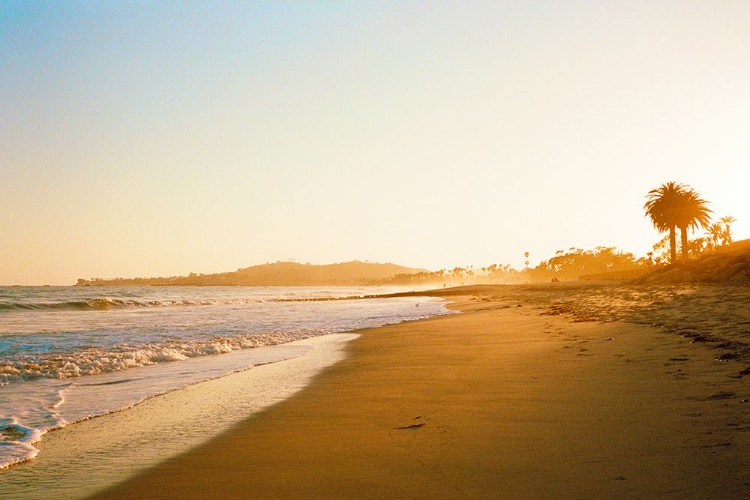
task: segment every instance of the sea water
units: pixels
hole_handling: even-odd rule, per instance
[[[370,298],[362,300],[326,300],[394,292],[400,290],[370,287],[0,287],[0,469],[34,458],[38,453],[36,445],[48,431],[133,406],[151,397],[255,366],[300,356],[312,348],[297,340],[395,323],[448,313],[442,300],[427,298]]]

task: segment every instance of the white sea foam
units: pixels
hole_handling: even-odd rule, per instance
[[[6,467],[18,463],[33,459],[38,453],[38,449],[32,445],[40,440],[44,430],[31,428],[19,424],[14,418],[10,418],[0,418],[0,452],[0,456],[5,456],[9,457]]]

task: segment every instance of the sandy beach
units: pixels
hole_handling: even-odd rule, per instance
[[[608,498],[740,499],[750,497],[750,391],[740,375],[743,363],[717,361],[713,350],[681,336],[651,327],[615,322],[574,322],[565,316],[540,314],[546,309],[495,296],[492,288],[469,289],[451,299],[460,314],[367,330],[348,344],[348,358],[321,372],[304,391],[253,416],[214,439],[90,498],[104,499],[217,498],[485,498],[540,499]]]

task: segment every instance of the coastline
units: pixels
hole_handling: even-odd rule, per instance
[[[290,343],[296,340],[447,313],[444,300],[413,298],[347,302],[283,302],[278,299],[372,294],[393,289],[284,287],[278,288],[117,288],[93,290],[64,288],[0,289],[0,348],[3,352],[0,373],[0,471],[38,455],[39,441],[47,438],[51,430],[69,426],[90,418],[126,409],[150,397],[256,365],[298,355],[301,348]],[[8,491],[6,473],[0,484],[0,497],[5,497]],[[77,455],[75,447],[69,453]]]
[[[131,407],[78,422],[50,432],[36,445],[41,451],[36,458],[0,472],[0,497],[18,500],[45,498],[78,499],[112,485],[225,432],[238,422],[302,390],[320,370],[343,359],[345,346],[356,334],[342,333],[315,337],[275,346],[260,347],[252,350],[258,361],[245,369],[150,397]]]
[[[750,394],[732,364],[717,362],[711,351],[682,337],[645,326],[621,323],[572,322],[561,316],[541,316],[537,309],[493,297],[491,287],[450,297],[460,314],[365,330],[346,347],[347,357],[319,373],[303,391],[250,417],[219,436],[90,498],[528,498],[746,498],[750,492]]]

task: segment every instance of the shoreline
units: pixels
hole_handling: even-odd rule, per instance
[[[560,316],[541,316],[538,309],[498,299],[489,288],[450,298],[462,313],[366,330],[346,346],[346,358],[320,372],[304,390],[252,416],[217,437],[90,498],[388,498],[637,498],[746,498],[750,492],[750,408],[743,378],[732,378],[736,367],[715,361],[710,351],[681,337],[645,326],[622,323],[576,323]]]
[[[319,371],[344,358],[345,345],[357,336],[351,333],[334,333],[275,346],[260,347],[256,357],[273,358],[274,352],[283,353],[284,357],[251,365],[244,369],[149,397],[130,407],[78,421],[51,431],[36,445],[40,451],[38,457],[0,471],[0,496],[17,499],[58,498],[74,499],[83,498],[196,446],[230,429],[238,422],[293,395],[304,388]]]
[[[39,449],[34,445],[52,429],[58,429],[92,417],[127,408],[149,397],[232,372],[270,360],[260,354],[269,345],[276,345],[275,357],[290,341],[448,312],[440,299],[399,299],[343,304],[278,304],[275,298],[321,296],[355,293],[375,293],[382,289],[323,289],[277,288],[273,289],[213,290],[138,290],[116,289],[93,293],[57,289],[9,292],[1,308],[0,321],[4,358],[0,364],[0,470],[29,458]],[[0,484],[0,498],[7,490]],[[279,355],[285,357],[296,357],[296,353]]]

